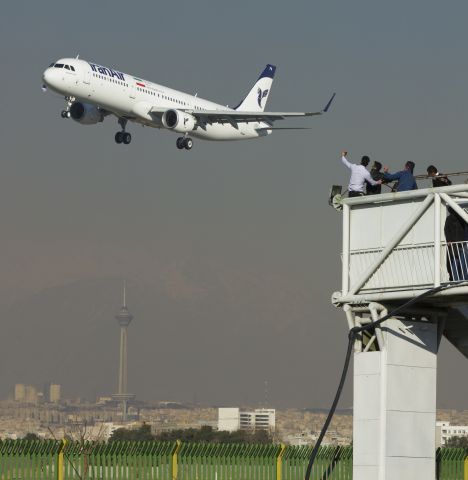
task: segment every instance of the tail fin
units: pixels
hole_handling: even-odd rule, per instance
[[[275,65],[267,64],[265,68],[248,94],[235,109],[239,111],[253,111],[251,112],[264,111],[265,107],[271,88],[276,69]]]

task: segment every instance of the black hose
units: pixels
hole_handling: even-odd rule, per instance
[[[383,322],[424,298],[432,295],[442,290],[458,287],[465,284],[456,283],[458,284],[441,285],[428,290],[397,307],[385,316],[374,322],[358,327],[351,328],[348,335],[348,346],[344,364],[338,388],[331,407],[325,422],[323,426],[317,441],[312,451],[308,464],[305,476],[305,480],[309,480],[313,465],[319,449],[330,424],[334,414],[341,395],[346,378],[351,358],[353,343],[359,333],[368,330],[372,330]]]

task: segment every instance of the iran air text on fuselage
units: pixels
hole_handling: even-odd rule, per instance
[[[106,75],[113,78],[119,78],[120,80],[125,81],[125,75],[121,72],[102,66],[89,62],[88,62],[93,72],[97,72],[102,75]]]
[[[192,136],[207,140],[239,140],[263,137],[272,133],[274,122],[290,117],[303,117],[323,114],[328,110],[334,95],[323,110],[315,112],[265,112],[264,109],[268,99],[276,69],[274,65],[268,64],[244,99],[233,109],[214,102],[129,75],[118,70],[76,58],[64,58],[52,63],[43,73],[43,90],[49,88],[63,95],[66,101],[66,108],[61,112],[62,118],[71,118],[81,124],[87,125],[102,122],[106,116],[115,116],[121,128],[115,135],[115,142],[126,144],[131,143],[131,135],[126,129],[128,121],[157,128],[167,129],[181,134],[177,140],[177,148],[182,149],[191,149],[193,144]]]

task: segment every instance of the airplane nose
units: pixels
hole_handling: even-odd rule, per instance
[[[54,90],[55,89],[56,90],[60,88],[61,84],[60,72],[56,71],[58,70],[54,68],[47,68],[43,73],[42,80],[43,78],[43,84],[50,88]]]
[[[45,84],[49,86],[51,86],[50,85],[52,74],[51,68],[47,68],[43,73],[42,79],[44,83]]]

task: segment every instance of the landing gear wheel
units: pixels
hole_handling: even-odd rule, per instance
[[[185,149],[189,150],[192,149],[193,145],[193,140],[191,138],[187,137],[184,141],[184,145]]]
[[[121,144],[123,141],[123,132],[118,131],[115,135],[115,142],[119,144]]]
[[[185,148],[184,144],[184,140],[186,140],[182,137],[178,137],[180,138],[177,138],[176,144],[178,149],[183,149]]]
[[[131,140],[131,134],[127,132],[121,132],[123,136],[122,135],[123,140],[123,143],[126,145],[130,144]]]
[[[65,110],[62,110],[61,113],[61,117],[64,118],[68,118],[68,115],[66,114],[70,113]]]

